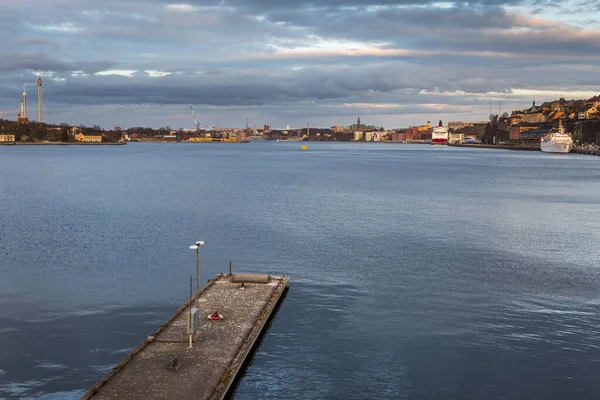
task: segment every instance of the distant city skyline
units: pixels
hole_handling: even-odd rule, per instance
[[[508,112],[559,98],[584,99],[599,94],[598,67],[600,63],[600,6],[574,1],[553,1],[485,0],[467,3],[405,0],[338,0],[275,2],[269,0],[177,1],[106,0],[100,3],[89,0],[0,0],[0,24],[2,31],[0,70],[0,118],[15,120],[24,82],[31,105],[37,102],[37,70],[40,66],[44,83],[44,122],[104,127],[131,126],[190,128],[194,125],[188,104],[193,104],[200,126],[244,127],[246,117],[252,126],[261,127],[271,121],[274,129],[333,126],[354,124],[359,115],[363,124],[395,128],[440,121],[487,121],[492,100],[492,112]],[[38,120],[35,112],[29,112],[30,121]]]

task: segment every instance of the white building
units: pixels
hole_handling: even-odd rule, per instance
[[[374,132],[373,135],[373,141],[376,142],[383,141],[383,139],[387,134],[387,132]]]
[[[354,136],[353,140],[355,141],[359,141],[362,140],[363,136],[363,132],[357,131],[354,132]]]

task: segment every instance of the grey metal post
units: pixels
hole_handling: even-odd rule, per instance
[[[196,295],[198,294],[199,290],[199,249],[197,246],[196,251]]]
[[[189,313],[188,328],[190,332],[189,333],[189,348],[193,348],[192,341],[192,328],[191,330],[192,324],[192,276],[190,276],[190,294],[189,309]]]

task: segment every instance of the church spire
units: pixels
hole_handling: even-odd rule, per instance
[[[358,116],[357,122],[357,126],[359,129],[361,124],[360,120],[360,116]]]

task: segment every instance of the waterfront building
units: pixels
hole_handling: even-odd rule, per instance
[[[102,142],[102,135],[90,134],[85,134],[81,132],[77,132],[74,136],[77,141],[84,142]]]
[[[578,113],[578,119],[590,119],[594,116],[599,113],[599,111],[598,107],[591,105],[593,106],[586,106],[582,111]]]
[[[357,123],[352,125],[349,127],[350,131],[355,132],[362,131],[361,120],[360,122],[360,117],[357,118]]]
[[[462,133],[456,133],[451,131],[449,134],[449,137],[448,142],[452,144],[459,143],[463,143],[465,138],[465,135]]]
[[[417,126],[417,130],[420,131],[427,131],[431,129],[431,122],[429,121],[427,121],[426,125],[423,125]]]
[[[537,129],[539,128],[539,124],[533,123],[518,123],[518,124],[511,126],[510,130],[509,139],[512,140],[520,140],[521,138],[521,134],[529,130]]]
[[[188,141],[191,142],[211,142],[213,141],[212,137],[203,137],[200,136],[196,137],[190,137]]]
[[[15,135],[13,134],[0,134],[0,142],[15,142]]]
[[[550,112],[547,118],[549,121],[563,119],[565,118],[565,112],[559,109],[556,110],[551,112]]]
[[[518,111],[513,111],[510,117],[510,126],[515,125],[521,122],[521,118],[523,114],[522,112]]]
[[[385,141],[388,135],[388,132],[386,131],[379,131],[377,132],[373,132],[373,139],[371,139],[375,142]]]
[[[545,136],[550,132],[551,128],[536,128],[538,129],[533,129],[524,131],[520,133],[520,140],[533,140],[537,142],[541,139],[541,137]]]
[[[450,132],[452,132],[461,129],[465,127],[471,126],[474,123],[462,121],[454,121],[452,122],[448,122],[448,125],[447,125]]]
[[[406,141],[406,133],[403,129],[402,131],[395,131],[391,133],[391,141],[396,142],[402,142]]]
[[[565,103],[567,103],[565,99],[561,97],[561,99],[554,101],[544,102],[540,107],[541,111],[546,112],[550,112],[563,111]]]
[[[405,141],[421,140],[430,141],[431,139],[432,130],[430,122],[428,121],[427,125],[415,126],[409,127],[405,132]]]
[[[536,107],[535,101],[534,99],[532,107],[526,110],[526,113],[529,114],[536,113],[540,111],[540,108],[538,107]]]
[[[584,105],[584,101],[582,100],[569,100],[571,101],[566,101],[564,104],[564,108],[570,110],[575,110],[580,108]]]
[[[574,123],[573,130],[573,140],[580,143],[591,143],[600,144],[600,120],[582,120]]]
[[[361,123],[360,117],[357,118],[357,123],[350,126],[348,128],[351,132],[362,131],[360,132],[370,131],[383,130],[383,128],[381,127],[376,127],[372,125],[366,125]]]
[[[535,112],[533,113],[529,113],[521,115],[520,122],[523,123],[539,123],[546,122],[546,116],[541,112]]]
[[[335,125],[330,128],[331,131],[335,133],[341,133],[345,131],[345,128],[338,125]]]
[[[600,108],[600,94],[599,96],[595,96],[589,99],[584,102],[584,105],[588,106],[592,106],[598,108]]]
[[[355,131],[354,133],[353,140],[355,141],[359,141],[363,139],[363,132],[359,131]]]
[[[467,127],[476,126],[484,126],[488,124],[488,122],[486,121],[472,122],[458,121],[456,122],[449,122],[448,124],[448,128],[451,132],[459,130]]]

